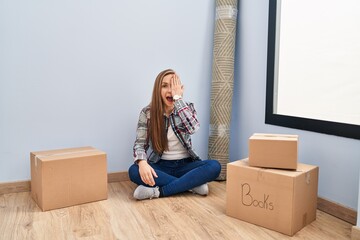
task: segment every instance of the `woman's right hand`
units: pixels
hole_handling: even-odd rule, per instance
[[[141,178],[144,183],[150,186],[154,186],[155,184],[154,176],[156,178],[158,177],[154,169],[148,164],[146,160],[142,160],[138,162],[139,169],[139,173]]]
[[[176,73],[174,74],[173,75],[173,76],[170,81],[171,81],[171,92],[172,96],[177,95],[182,96],[183,94],[183,86],[181,82],[180,78]]]

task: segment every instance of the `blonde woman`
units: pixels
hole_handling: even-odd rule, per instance
[[[191,136],[198,130],[200,125],[196,116],[196,112],[193,104],[185,101],[182,96],[184,89],[179,77],[173,70],[168,69],[159,73],[154,84],[151,103],[141,110],[137,127],[136,138],[133,149],[134,163],[130,167],[128,172],[131,181],[139,185],[134,192],[134,198],[139,200],[170,196],[176,194],[188,191],[205,196],[208,194],[208,187],[207,183],[216,179],[220,173],[221,166],[217,160],[201,160],[192,147]]]

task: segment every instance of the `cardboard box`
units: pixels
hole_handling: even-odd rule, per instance
[[[71,206],[84,203],[107,199],[107,164],[106,153],[92,147],[83,147],[79,148],[73,148],[45,151],[30,152],[31,170],[31,196],[43,211]]]
[[[318,167],[299,163],[296,171],[253,167],[249,166],[247,159],[232,162],[227,164],[227,175],[226,192],[227,196],[226,203],[226,214],[232,217],[254,224],[292,236],[302,228],[316,219],[318,180]]]
[[[257,133],[252,135],[249,139],[249,162],[250,166],[266,167],[270,168],[291,169],[296,169],[297,165],[298,153],[298,135],[270,134],[261,134]]]

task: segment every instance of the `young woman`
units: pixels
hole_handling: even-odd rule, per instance
[[[151,103],[141,110],[137,128],[137,134],[133,149],[134,159],[134,164],[131,165],[128,172],[131,181],[139,185],[134,192],[134,198],[139,200],[170,196],[181,192],[190,191],[202,195],[208,195],[208,187],[207,183],[216,179],[220,173],[221,166],[217,160],[201,160],[192,148],[191,135],[195,133],[199,128],[199,123],[196,116],[194,105],[183,100],[183,86],[178,75],[170,68],[159,73],[155,81],[152,96]]]

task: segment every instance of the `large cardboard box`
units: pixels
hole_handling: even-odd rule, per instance
[[[298,155],[298,135],[272,134],[267,134],[257,133],[252,135],[249,139],[249,162],[250,166],[266,167],[270,168],[291,169],[296,169],[297,165]]]
[[[248,159],[232,162],[227,164],[226,203],[226,214],[232,217],[273,230],[292,236],[302,228],[316,219],[318,180],[318,167],[299,163],[296,171],[287,170],[252,167],[248,165]]]
[[[43,211],[71,206],[84,203],[107,199],[107,162],[106,153],[92,147],[82,147],[78,148],[73,148],[45,151],[30,152],[31,170],[31,193],[32,197]]]

